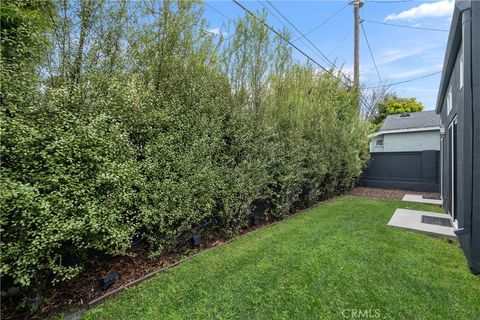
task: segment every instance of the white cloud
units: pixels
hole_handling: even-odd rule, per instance
[[[343,74],[344,74],[351,79],[353,79],[353,66],[346,67],[344,66],[341,70]]]
[[[443,65],[442,63],[438,63],[440,64],[431,65],[427,67],[419,68],[412,70],[388,74],[388,78],[393,79],[403,79],[408,78],[425,75],[425,74],[438,71],[442,69]]]
[[[406,91],[418,93],[436,93],[438,92],[438,88],[429,88],[421,87],[410,86],[406,87],[401,88]]]
[[[389,15],[384,19],[385,21],[398,20],[410,20],[428,17],[448,17],[452,15],[454,7],[454,3],[453,0],[443,0],[435,2],[429,3],[424,3],[420,5],[405,11],[398,13],[394,13]]]
[[[408,57],[416,56],[426,51],[424,48],[419,48],[411,49],[413,48],[401,49],[393,48],[384,49],[380,56],[379,63],[379,65],[386,65]]]
[[[353,80],[354,74],[354,69],[353,65],[343,65],[341,69],[342,73],[348,77]],[[367,70],[364,65],[360,65],[360,70],[359,70],[361,74],[368,72],[368,68]],[[339,72],[336,73],[339,74]]]
[[[221,28],[211,28],[213,29],[209,29],[208,32],[215,35],[219,35],[222,34],[224,36],[228,36],[228,32],[223,32],[219,29]]]

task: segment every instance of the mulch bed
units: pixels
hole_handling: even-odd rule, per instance
[[[405,194],[423,195],[427,197],[437,198],[440,196],[439,193],[419,192],[408,191],[404,190],[386,189],[373,188],[361,187],[356,187],[348,193],[354,195],[370,197],[375,198],[395,200],[402,200]]]
[[[52,287],[48,288],[44,294],[44,302],[35,315],[29,315],[25,313],[19,313],[18,310],[14,310],[19,301],[12,299],[2,299],[2,304],[5,303],[8,311],[2,310],[2,319],[43,319],[65,310],[74,310],[79,309],[88,305],[88,303],[104,295],[114,291],[126,285],[155,271],[176,263],[188,256],[193,255],[208,248],[218,246],[229,240],[217,232],[208,232],[202,236],[202,242],[199,246],[195,247],[188,246],[180,249],[156,259],[150,259],[148,256],[148,247],[141,243],[132,248],[126,256],[111,257],[103,259],[103,261],[94,263],[83,272],[70,281],[64,282]],[[112,271],[116,271],[118,276],[114,283],[106,290],[100,290],[99,279],[107,275]]]
[[[19,312],[16,308],[19,302],[18,298],[2,298],[2,319],[14,320],[21,319],[44,319],[63,311],[71,312],[88,307],[91,302],[101,297],[117,290],[156,271],[176,264],[186,258],[191,257],[207,249],[219,246],[231,240],[226,238],[221,232],[211,230],[205,232],[202,236],[202,242],[199,246],[193,247],[188,245],[163,256],[158,259],[152,259],[148,257],[148,246],[141,243],[132,248],[127,256],[110,257],[94,263],[83,272],[70,281],[67,281],[46,289],[43,296],[44,301],[35,315]],[[119,275],[115,282],[106,290],[100,290],[99,279],[105,276],[112,271],[116,271]],[[237,238],[257,229],[276,222],[277,221],[265,221],[259,224],[239,231]]]

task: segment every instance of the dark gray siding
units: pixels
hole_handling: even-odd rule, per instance
[[[471,263],[476,272],[480,271],[480,1],[474,1],[472,4],[472,21],[471,25],[472,35],[471,61],[472,101],[472,139],[472,166],[473,168],[471,177],[472,181],[472,212],[472,241],[471,259]]]
[[[445,208],[452,208],[449,183],[450,184],[451,169],[449,161],[449,154],[453,151],[450,149],[451,143],[448,134],[449,127],[456,116],[459,123],[463,117],[464,103],[463,90],[460,89],[459,84],[460,48],[457,48],[455,56],[455,62],[449,83],[447,87],[447,93],[443,102],[442,115],[442,121],[445,128],[445,135],[443,139],[444,144],[443,147],[444,152],[443,156],[444,166],[443,171],[445,179],[443,179],[443,193],[442,195],[444,200]],[[448,91],[450,87],[452,90],[452,109],[448,114],[447,101]],[[461,164],[457,161],[457,171],[462,172],[460,168]],[[457,146],[458,150],[463,150],[463,146],[459,144]]]
[[[449,39],[437,106],[437,112],[441,113],[442,123],[446,129],[442,141],[442,194],[444,201],[444,207],[447,212],[454,210],[458,224],[456,232],[469,263],[473,271],[480,272],[480,176],[479,168],[480,164],[480,129],[479,120],[480,116],[479,81],[479,62],[480,52],[479,45],[480,28],[479,24],[480,2],[474,1],[457,1],[450,31]],[[455,180],[452,179],[452,166],[449,156],[452,152],[449,128],[456,116],[457,128],[454,152],[456,159],[456,169]],[[463,42],[464,64],[464,81],[463,89],[460,89],[460,65],[459,60],[462,41]],[[447,104],[448,90],[452,88],[453,107],[449,114]],[[452,201],[452,186],[455,186],[454,201]]]

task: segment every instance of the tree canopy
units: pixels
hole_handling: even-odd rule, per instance
[[[407,113],[416,112],[420,112],[424,110],[424,107],[422,103],[417,101],[415,97],[409,98],[403,98],[394,93],[390,94],[387,94],[379,104],[378,107],[378,114],[373,118],[373,123],[380,126],[388,115]]]

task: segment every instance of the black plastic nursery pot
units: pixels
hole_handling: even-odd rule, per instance
[[[265,217],[265,213],[269,206],[266,200],[257,200],[252,203],[253,207],[252,214],[251,212],[253,226],[254,225],[258,225],[262,223],[264,221]]]
[[[255,215],[252,216],[252,221],[253,225],[255,225],[256,226],[261,224],[263,220],[263,217]]]
[[[201,244],[202,238],[201,234],[195,234],[192,236],[191,243],[194,246],[199,246]]]
[[[115,271],[113,271],[109,273],[104,277],[100,279],[99,280],[99,287],[104,291],[110,287],[115,282],[118,277],[118,273]]]

